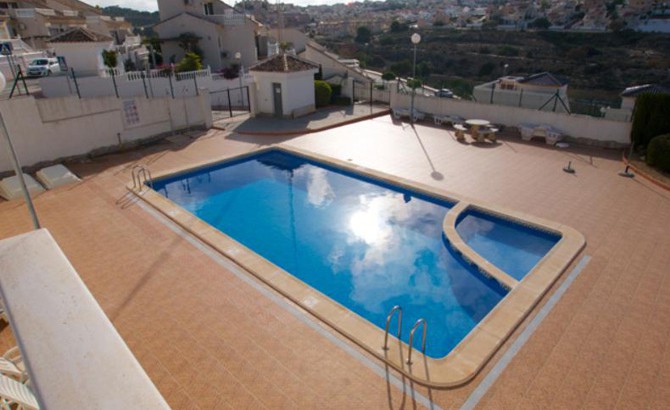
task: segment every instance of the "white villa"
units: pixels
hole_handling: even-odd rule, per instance
[[[230,6],[219,0],[158,0],[159,12],[161,22],[155,25],[154,29],[160,38],[162,51],[166,62],[177,62],[185,55],[186,51],[182,40],[184,36],[195,36],[195,44],[203,53],[203,65],[210,66],[213,71],[217,71],[225,67],[236,63],[246,67],[256,64],[258,60],[258,52],[256,44],[257,31],[263,26],[250,16],[238,13]]]

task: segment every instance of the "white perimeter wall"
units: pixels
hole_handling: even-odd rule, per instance
[[[548,112],[531,109],[498,105],[481,104],[470,101],[442,98],[417,96],[415,98],[415,109],[431,115],[457,115],[467,119],[484,119],[496,123],[515,127],[522,123],[551,125],[573,138],[582,140],[586,143],[601,145],[626,145],[630,143],[631,123],[611,120],[582,115]],[[411,104],[411,95],[400,94],[395,91],[395,86],[391,83],[391,108],[409,108]]]
[[[112,97],[81,99],[70,97],[37,100],[31,97],[18,98],[0,101],[0,109],[22,166],[31,166],[39,163],[88,153],[99,148],[112,147],[193,126],[211,127],[212,119],[208,93],[203,93],[199,96],[174,99],[168,98],[158,98],[152,99],[140,98],[118,99]],[[0,173],[13,169],[6,148],[3,142],[0,151]],[[137,110],[138,122],[129,121],[124,112],[124,102],[134,105]]]

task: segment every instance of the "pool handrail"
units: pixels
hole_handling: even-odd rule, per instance
[[[153,189],[153,179],[150,170],[143,165],[139,164],[135,164],[131,169],[131,173],[133,184],[133,189],[137,189],[142,190],[142,182],[141,177],[144,176],[144,184],[146,184]]]
[[[423,324],[422,350],[425,355],[426,342],[427,324],[424,318],[420,318],[414,325],[410,333],[408,358],[406,362],[408,365],[412,365],[411,357],[413,349],[413,342],[414,334],[419,325]]]
[[[395,311],[398,311],[398,330],[396,335],[399,340],[401,339],[402,321],[402,307],[396,304],[391,310],[388,315],[386,321],[385,332],[385,336],[384,341],[383,350],[387,350],[389,349],[388,345],[388,341],[389,329],[390,322]]]

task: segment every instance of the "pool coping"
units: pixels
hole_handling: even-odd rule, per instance
[[[450,244],[466,261],[475,265],[481,273],[499,282],[509,292],[446,357],[435,359],[425,356],[416,348],[412,354],[414,358],[412,365],[405,363],[409,345],[390,335],[388,350],[383,350],[384,331],[267,260],[153,190],[149,189],[134,189],[131,182],[126,187],[132,192],[196,237],[233,261],[242,268],[373,355],[418,383],[432,387],[443,388],[455,387],[467,383],[475,376],[531,311],[543,296],[583,249],[586,243],[584,236],[573,228],[530,215],[472,199],[420,183],[333,158],[296,148],[277,145],[272,145],[241,154],[228,156],[215,161],[200,162],[187,168],[169,169],[156,174],[155,179],[179,175],[233,160],[238,160],[272,150],[279,150],[343,169],[348,172],[370,178],[454,204],[443,220],[443,231]],[[455,230],[458,217],[469,208],[538,229],[560,235],[561,239],[536,265],[522,281],[518,281],[496,267],[469,247]]]

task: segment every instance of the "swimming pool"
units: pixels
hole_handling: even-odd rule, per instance
[[[512,217],[500,209],[379,172],[303,151],[271,148],[192,170],[168,172],[154,180],[154,190],[134,191],[174,221],[373,354],[419,382],[435,386],[453,386],[469,380],[480,369],[582,247],[583,237],[566,226],[514,213]],[[428,325],[425,359],[406,364],[408,331],[418,318],[425,318]],[[388,350],[382,349],[386,316],[394,305],[403,306],[403,344],[390,344]],[[513,259],[524,263],[517,271],[505,273],[504,258],[496,261],[494,242],[502,238],[505,248],[497,254],[513,253]],[[516,236],[522,244],[535,238],[544,241],[545,251],[512,247]],[[478,243],[486,245],[477,254]],[[390,332],[395,335],[395,319]]]

